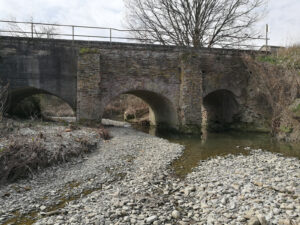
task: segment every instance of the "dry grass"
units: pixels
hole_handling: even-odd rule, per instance
[[[278,62],[279,64],[284,66],[290,69],[294,69],[300,72],[300,45],[296,45],[283,49],[279,50],[277,54]]]
[[[66,104],[62,105],[61,105],[55,108],[52,108],[50,107],[42,111],[43,116],[48,117],[73,117],[74,115],[74,111]]]
[[[80,130],[76,131],[74,126],[70,126],[66,129],[59,127],[42,127],[39,126],[35,127],[21,128],[16,130],[9,136],[5,138],[2,138],[3,144],[0,150],[0,185],[17,180],[18,179],[27,177],[33,174],[38,170],[52,165],[69,161],[73,158],[81,156],[94,150],[97,146],[97,137],[100,138],[95,131],[94,134],[89,133],[93,130],[80,131]]]
[[[74,112],[73,110],[67,103],[60,99],[54,96],[41,94],[43,95],[40,95],[40,102],[42,114],[47,117],[52,117],[50,116],[59,117],[67,117],[74,116]]]
[[[281,49],[276,53],[258,57],[258,60],[253,60],[248,57],[245,61],[251,73],[252,79],[255,83],[257,88],[263,95],[266,100],[266,105],[270,106],[272,110],[271,116],[272,124],[271,122],[272,133],[277,139],[294,142],[300,141],[300,124],[291,111],[290,108],[300,97],[300,46],[296,45],[285,49]]]
[[[106,130],[103,126],[100,126],[99,130],[98,128],[98,132],[101,138],[105,140],[110,140],[112,137],[107,129]]]
[[[259,56],[259,61],[271,63],[271,64],[283,66],[285,68],[295,70],[297,71],[300,76],[300,45],[298,44],[299,45],[295,45],[285,48],[279,49],[277,52],[270,55],[263,56]]]
[[[49,164],[47,156],[43,153],[46,151],[40,142],[23,143],[25,142],[23,141],[20,142],[19,140],[11,144],[8,148],[3,150],[0,154],[0,178],[1,176],[0,184],[4,184],[9,181],[13,181],[19,178],[25,177],[34,170],[40,167],[45,167]]]

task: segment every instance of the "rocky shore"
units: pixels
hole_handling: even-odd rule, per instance
[[[108,142],[101,141],[98,148],[92,153],[82,158],[57,166],[52,167],[44,170],[30,179],[22,180],[0,188],[0,223],[5,224],[122,224],[258,224],[300,224],[300,161],[295,158],[286,158],[279,155],[259,150],[252,150],[249,155],[228,156],[215,158],[199,162],[199,166],[184,179],[178,179],[172,175],[171,162],[182,154],[184,147],[177,144],[170,143],[166,140],[148,135],[129,128],[111,127],[110,132],[113,138]]]

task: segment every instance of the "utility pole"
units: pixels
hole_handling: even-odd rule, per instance
[[[268,35],[269,29],[268,24],[266,24],[266,49],[268,52]]]

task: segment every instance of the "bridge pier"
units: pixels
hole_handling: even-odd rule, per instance
[[[103,108],[101,100],[100,81],[101,83],[100,68],[100,56],[99,52],[95,49],[89,49],[84,52],[79,52],[78,60],[77,75],[77,106],[76,115],[77,121],[95,121],[100,122],[103,111]]]
[[[199,58],[194,54],[187,53],[181,55],[181,62],[180,85],[180,96],[179,100],[180,114],[179,112],[180,118],[180,123],[179,130],[185,133],[201,133],[202,121],[202,92],[203,94],[202,87],[202,74],[199,68]]]

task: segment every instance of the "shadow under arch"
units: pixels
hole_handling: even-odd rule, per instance
[[[40,94],[44,94],[57,97],[69,105],[75,113],[76,111],[76,107],[65,99],[50,92],[40,89],[33,87],[28,87],[30,86],[26,87],[11,89],[9,91],[8,112],[9,113],[11,112],[13,108],[17,106],[21,101],[31,96]]]
[[[148,104],[150,109],[149,118],[151,124],[160,128],[174,129],[178,129],[178,119],[176,109],[171,101],[166,97],[161,94],[156,93],[152,91],[144,90],[131,90],[129,91],[123,92],[116,96],[116,97],[121,95],[124,94],[128,94],[133,95],[141,99],[146,103]]]
[[[202,110],[203,118],[203,124],[207,129],[207,130],[216,132],[223,131],[229,129],[231,124],[238,121],[239,105],[236,99],[234,94],[230,91],[225,89],[220,89],[212,92],[206,95],[203,99],[203,112]]]

